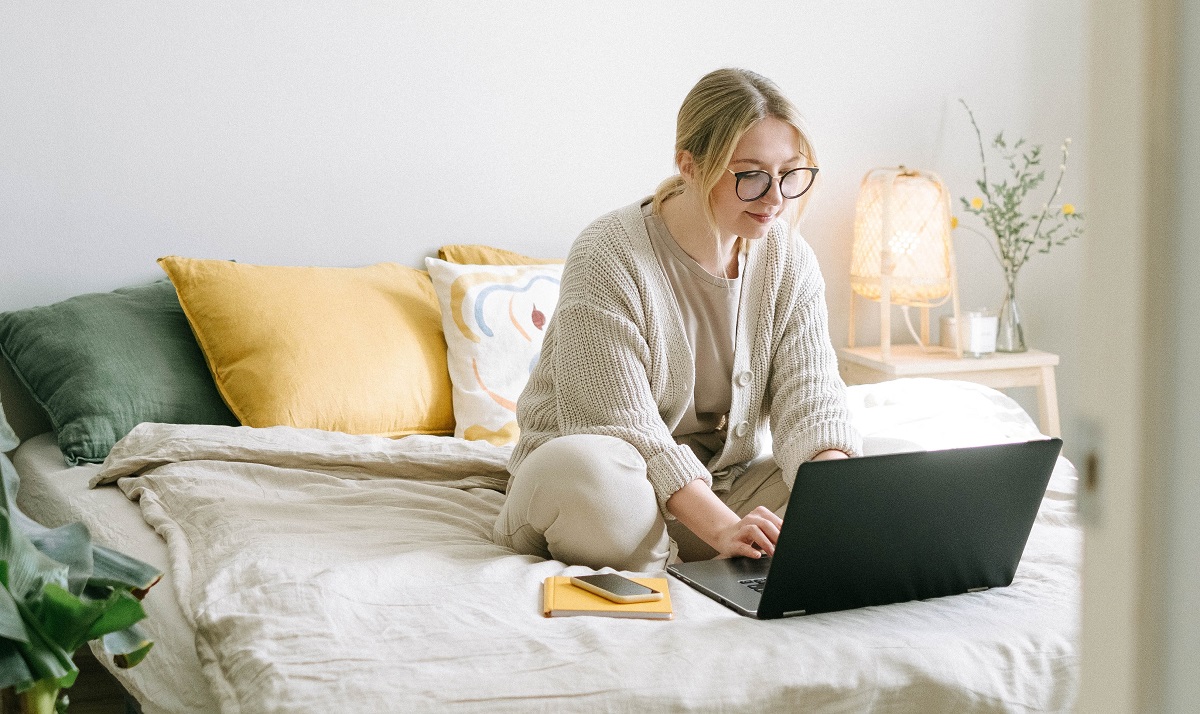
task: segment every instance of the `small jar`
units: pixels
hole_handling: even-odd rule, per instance
[[[963,324],[961,335],[962,352],[966,356],[978,358],[994,353],[996,349],[996,336],[998,325],[998,318],[994,312],[986,309],[980,309],[960,313]],[[955,349],[954,338],[956,321],[953,315],[943,315],[940,324],[940,336],[942,346],[949,349]]]

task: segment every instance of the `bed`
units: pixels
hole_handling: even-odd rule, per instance
[[[218,416],[199,424],[146,419],[114,436],[103,459],[68,465],[61,414],[50,417],[59,429],[27,437],[12,456],[21,478],[18,507],[47,525],[83,520],[96,540],[159,566],[168,576],[147,595],[145,627],[157,644],[137,668],[112,671],[146,712],[457,711],[876,711],[881,712],[1068,711],[1077,694],[1080,532],[1074,518],[1075,470],[1064,458],[1058,462],[1012,586],[981,593],[768,622],[741,617],[673,579],[670,583],[675,615],[672,621],[542,617],[540,590],[545,577],[591,571],[514,553],[490,542],[490,530],[505,496],[508,424],[455,391],[455,340],[488,320],[458,326],[446,314],[464,307],[442,291],[442,310],[423,315],[445,333],[443,352],[426,355],[432,363],[446,359],[455,424],[425,425],[422,433],[353,434],[330,427],[254,424],[262,415],[246,409],[234,378],[216,356],[213,327],[188,310],[220,317],[221,311],[189,294],[188,277],[169,273],[207,369],[237,421]],[[849,388],[850,405],[870,452],[939,448],[1042,438],[1032,420],[1007,395],[975,384],[911,378]],[[521,257],[489,253],[487,268],[479,255],[458,256],[461,267],[430,266],[430,299],[439,297],[437,270],[524,286],[531,270],[553,276],[554,264],[521,266]],[[503,375],[479,364],[485,354],[520,350],[467,340],[472,345],[479,399],[503,388]],[[19,384],[0,379],[0,403],[11,411],[38,388],[26,375]],[[516,317],[551,312],[544,295],[531,313],[510,292],[503,310]],[[432,411],[434,422],[448,406],[431,402]],[[52,399],[36,398],[47,412],[57,408]]]

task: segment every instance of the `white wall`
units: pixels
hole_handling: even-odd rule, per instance
[[[752,68],[774,78],[805,112],[822,158],[822,184],[803,226],[825,269],[835,344],[845,344],[852,212],[858,182],[869,168],[900,163],[940,173],[956,196],[972,194],[978,167],[973,135],[957,98],[969,100],[987,135],[1002,129],[1054,149],[1065,135],[1075,140],[1064,197],[1088,210],[1081,182],[1088,148],[1083,111],[1085,78],[1082,0],[965,3],[943,0],[834,2],[515,2],[391,3],[342,0],[334,2],[54,2],[6,1],[0,9],[0,309],[13,309],[159,277],[154,258],[170,253],[273,264],[357,265],[392,259],[415,266],[443,242],[484,242],[542,255],[562,255],[578,230],[599,214],[647,194],[671,171],[674,116],[686,91],[703,73],[726,64]],[[1081,245],[1068,245],[1027,265],[1020,282],[1030,345],[1061,353],[1060,393],[1069,449],[1076,379]],[[959,256],[965,307],[1000,306],[1002,275],[980,239],[962,234]]]

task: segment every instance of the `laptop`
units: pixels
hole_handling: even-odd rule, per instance
[[[1063,443],[1054,439],[934,451],[900,453],[804,463],[798,471],[774,555],[757,559],[741,557],[673,564],[666,569],[672,575],[741,614],[762,619],[821,613],[974,592],[1011,584]]]

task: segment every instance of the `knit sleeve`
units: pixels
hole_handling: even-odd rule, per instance
[[[845,385],[838,372],[836,354],[829,339],[825,286],[814,254],[806,243],[796,241],[795,264],[786,270],[780,293],[791,298],[778,306],[782,328],[772,362],[768,390],[774,454],[790,487],[800,464],[827,449],[841,450],[852,456],[862,454],[861,436],[852,424],[846,400]]]
[[[661,392],[678,376],[670,367],[667,351],[658,338],[663,318],[655,313],[657,302],[647,297],[641,269],[630,256],[618,247],[624,244],[605,231],[586,231],[573,247],[564,270],[561,295],[546,339],[552,343],[541,356],[550,363],[537,365],[548,380],[543,392],[546,422],[553,422],[559,435],[587,433],[613,436],[634,445],[646,462],[648,479],[653,486],[663,518],[673,520],[664,504],[672,494],[697,478],[711,484],[711,475],[688,446],[675,443],[660,411]]]
[[[575,303],[564,305],[560,302],[555,314],[557,334],[554,354],[555,402],[559,427],[563,435],[585,433],[612,436],[632,444],[646,460],[648,475],[664,517],[670,519],[664,503],[675,492],[698,477],[711,484],[711,477],[689,447],[676,443],[658,410],[646,371],[651,353],[637,326],[628,317],[587,304]]]

